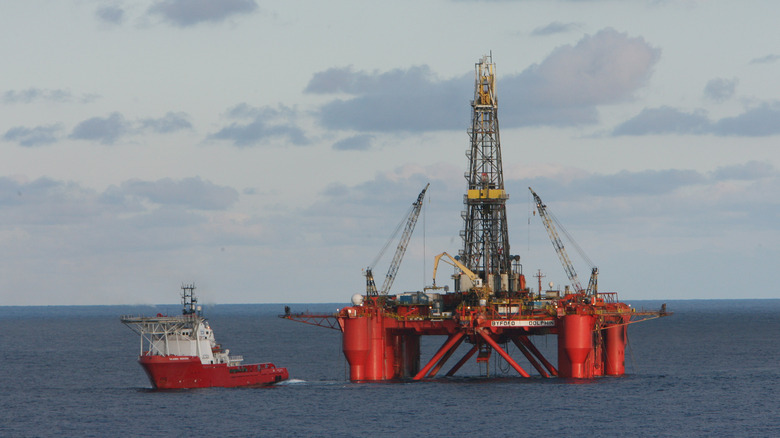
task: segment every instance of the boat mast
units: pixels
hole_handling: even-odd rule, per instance
[[[201,308],[197,304],[197,299],[194,294],[195,285],[194,284],[182,284],[181,288],[182,290],[182,304],[183,308],[182,311],[183,315],[194,315],[201,316]]]

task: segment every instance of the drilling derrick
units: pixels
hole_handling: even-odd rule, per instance
[[[511,261],[506,213],[506,201],[508,197],[504,189],[504,180],[503,176],[495,84],[495,65],[492,61],[492,56],[484,56],[475,66],[475,82],[474,99],[471,103],[472,109],[472,124],[469,133],[471,142],[467,156],[469,160],[469,169],[465,176],[468,183],[467,193],[464,197],[465,211],[463,212],[464,226],[461,235],[463,239],[463,248],[459,253],[461,263],[479,276],[494,293],[504,294],[517,289],[515,278],[511,275]],[[463,291],[468,290],[472,285],[464,275],[456,279],[456,290]]]

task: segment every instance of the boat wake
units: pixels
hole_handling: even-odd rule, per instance
[[[289,379],[276,383],[275,386],[284,386],[289,385],[304,384],[308,383],[307,381],[300,379]]]

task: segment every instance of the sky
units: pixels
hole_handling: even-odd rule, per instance
[[[6,36],[0,46],[0,305],[156,304],[178,302],[181,283],[195,283],[202,303],[344,303],[365,289],[364,269],[372,263],[425,185],[430,183],[423,210],[391,293],[420,290],[431,283],[433,257],[444,251],[454,255],[460,249],[475,63],[488,54],[496,64],[498,107],[511,251],[519,256],[530,285],[537,289],[537,273],[557,287],[569,283],[539,217],[534,214],[528,187],[533,187],[588,258],[569,252],[582,283],[587,283],[591,262],[600,269],[599,290],[618,292],[623,300],[780,298],[775,275],[780,264],[780,48],[776,22],[780,4],[771,1],[665,0],[368,1],[156,0],[3,1],[0,22]],[[397,242],[372,268],[381,283]],[[438,285],[449,283],[447,269],[439,269]]]

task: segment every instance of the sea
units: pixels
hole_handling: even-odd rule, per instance
[[[350,383],[339,331],[277,318],[284,310],[284,304],[210,305],[204,310],[220,344],[245,358],[246,363],[271,362],[289,369],[290,380],[270,387],[154,391],[138,362],[140,337],[120,322],[120,315],[178,314],[179,305],[137,306],[0,307],[0,437],[98,437],[135,436],[290,437],[305,436],[372,437],[378,436],[451,437],[470,436],[513,437],[639,436],[666,437],[717,436],[780,437],[780,300],[666,300],[670,316],[630,325],[625,376],[577,380],[540,377],[512,345],[509,352],[533,377],[523,379],[495,353],[488,365],[471,362],[454,377],[415,382]],[[332,313],[345,304],[289,304],[293,312]],[[444,337],[423,337],[421,363],[425,363],[444,341]],[[555,337],[532,337],[535,344],[555,363]],[[661,301],[628,301],[635,309],[660,309]]]

